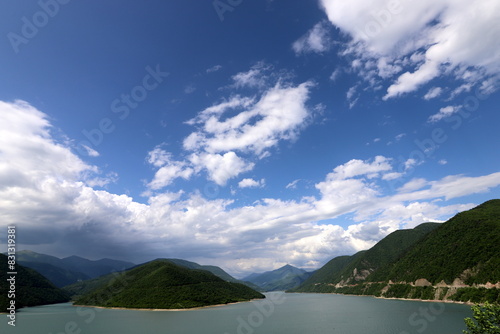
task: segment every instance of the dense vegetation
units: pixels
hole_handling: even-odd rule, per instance
[[[409,249],[431,231],[437,228],[441,224],[435,223],[424,223],[413,229],[396,231],[390,234],[379,242],[369,250],[359,252],[351,256],[342,256],[334,258],[313,274],[297,291],[316,291],[321,288],[317,286],[318,283],[335,285],[339,283],[346,284],[354,284],[364,280],[383,268],[389,265],[400,257]]]
[[[26,268],[20,265],[16,265],[15,286],[16,289],[15,294],[16,308],[64,302],[69,301],[69,296],[64,292],[56,287],[44,277],[32,269]],[[10,300],[8,297],[9,287],[8,279],[10,275],[7,275],[8,269],[7,256],[0,254],[0,312],[5,312]]]
[[[82,295],[86,294],[102,286],[106,285],[120,277],[121,272],[115,272],[97,278],[80,281],[63,287],[66,292],[75,299]],[[205,270],[211,272],[216,276],[228,282],[245,284],[255,290],[260,288],[249,282],[244,282],[236,279],[227,273],[222,269],[220,267],[207,265],[202,265],[192,262],[180,259],[161,259],[164,261],[168,261],[182,267],[190,269]]]
[[[459,301],[500,303],[500,289],[480,287],[476,284],[496,283],[500,281],[500,200],[491,200],[473,209],[458,214],[443,224],[428,223],[418,226],[412,230],[403,230],[394,232],[382,240],[369,250],[360,252],[352,256],[345,256],[334,258],[320,269],[298,288],[292,291],[305,292],[329,292],[404,298],[431,299],[446,299]],[[427,280],[434,286],[415,286],[413,282],[423,278]],[[471,287],[450,286],[458,278]]]
[[[389,268],[384,274],[375,274],[369,279],[375,281],[386,279],[410,282],[423,277],[435,284],[443,280],[450,285],[455,278],[459,277],[468,269],[472,269],[471,273],[464,278],[466,284],[500,282],[500,200],[491,200],[471,210],[460,213],[429,234]]]
[[[190,269],[176,265],[167,260],[155,260],[127,271],[111,280],[108,284],[78,298],[74,303],[80,305],[89,305],[109,307],[142,308],[166,309],[189,308],[243,301],[258,298],[264,298],[263,295],[242,284],[227,282],[207,271]]]
[[[500,334],[500,305],[493,305],[489,303],[485,303],[484,305],[475,305],[471,307],[473,312],[473,319],[469,318],[464,319],[468,329],[468,330],[463,332],[466,334]]]

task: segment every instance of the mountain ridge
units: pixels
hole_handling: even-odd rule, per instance
[[[349,256],[334,258],[321,268],[297,289],[291,290],[297,292],[327,292],[435,300],[449,300],[473,302],[500,302],[500,200],[496,199],[485,202],[470,210],[459,213],[445,222],[437,225],[422,224],[411,230],[399,230],[390,234],[368,250]],[[375,258],[377,266],[367,267],[366,260]],[[357,275],[364,264],[367,271],[362,275]],[[398,243],[404,247],[397,248]],[[410,243],[403,244],[404,240]]]

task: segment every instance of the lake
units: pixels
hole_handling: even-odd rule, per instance
[[[287,294],[279,292],[266,293],[267,299],[243,303],[185,311],[158,311],[116,310],[76,307],[68,303],[26,308],[17,311],[16,327],[9,326],[5,314],[0,324],[0,333],[34,334],[159,334],[157,333],[180,334],[305,334],[333,333],[360,334],[407,334],[414,333],[437,334],[460,334],[465,327],[463,319],[472,315],[469,306],[457,304],[378,299],[372,297],[350,296],[327,294]]]

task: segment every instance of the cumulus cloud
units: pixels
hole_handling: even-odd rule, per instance
[[[149,190],[159,190],[171,184],[178,178],[188,179],[203,172],[207,173],[207,178],[220,186],[226,185],[228,181],[254,168],[256,162],[270,155],[272,149],[278,146],[280,142],[296,140],[301,130],[308,125],[314,112],[319,113],[321,105],[316,108],[308,108],[307,103],[313,83],[309,81],[296,85],[290,83],[286,72],[270,73],[272,66],[259,62],[247,72],[241,72],[232,77],[234,81],[232,89],[244,88],[257,90],[256,94],[252,96],[233,95],[201,111],[193,118],[185,122],[196,129],[183,139],[183,158],[175,160],[171,154],[163,150],[160,146],[153,149],[148,156],[148,162],[158,169],[153,180],[148,183]]]
[[[264,187],[265,185],[265,179],[257,180],[255,180],[251,178],[245,178],[238,183],[238,186],[241,188],[255,188]]]
[[[497,82],[500,71],[500,57],[495,46],[500,36],[500,27],[497,23],[500,19],[500,2],[493,0],[452,0],[396,1],[376,0],[372,1],[356,0],[347,2],[339,0],[320,0],[321,4],[330,22],[352,37],[344,52],[356,58],[351,66],[373,85],[381,83],[376,78],[387,79],[391,82],[383,99],[394,98],[418,89],[440,75],[452,75],[456,80],[476,85],[485,81]],[[436,89],[428,97],[438,94]]]
[[[326,22],[318,23],[309,31],[292,44],[292,48],[296,54],[307,53],[311,52],[320,53],[327,51],[331,46],[331,42],[329,36],[328,30],[329,28]]]

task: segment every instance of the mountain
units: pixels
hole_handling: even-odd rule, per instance
[[[208,265],[201,265],[197,263],[180,259],[156,259],[159,260],[165,260],[182,267],[189,268],[187,269],[205,270],[224,280],[225,281],[233,283],[240,283],[246,285],[255,290],[259,291],[259,287],[251,283],[238,280],[230,275],[222,269],[220,267]],[[63,289],[72,296],[79,296],[90,292],[95,289],[108,283],[116,278],[121,273],[117,272],[116,272],[96,278],[77,282],[66,286]],[[133,267],[129,269],[135,268]]]
[[[500,199],[486,202],[468,211],[461,212],[443,224],[422,224],[411,230],[402,230],[393,232],[370,249],[353,255],[334,258],[294,291],[305,292],[330,292],[374,295],[378,296],[429,299],[443,299],[478,302],[487,301],[500,303]]]
[[[69,268],[73,270],[82,272],[91,278],[95,278],[112,272],[121,271],[135,266],[134,263],[110,259],[106,258],[95,261],[76,256],[71,256],[62,259],[61,261]]]
[[[317,283],[345,285],[363,281],[372,273],[389,264],[396,260],[417,242],[423,238],[426,234],[440,226],[440,223],[424,223],[412,229],[398,230],[390,234],[380,241],[370,249],[366,251],[361,251],[351,256],[343,256],[335,258],[330,261],[317,271],[301,286],[301,290],[310,289]]]
[[[265,298],[262,294],[242,284],[227,282],[211,273],[204,270],[190,269],[175,264],[168,260],[162,259],[149,262],[126,271],[107,284],[77,299],[74,304],[81,305],[133,308],[176,309],[189,308],[251,300],[255,298]]]
[[[19,261],[20,264],[24,266],[32,269],[43,275],[45,277],[56,286],[60,288],[73,283],[79,281],[90,279],[90,277],[80,272],[70,270],[66,269],[50,264],[41,262],[37,262]]]
[[[18,251],[16,255],[18,263],[27,267],[35,270],[47,278],[58,287],[62,287],[79,281],[86,280],[129,268],[136,264],[129,262],[107,259],[103,259],[95,261],[86,259],[76,256],[72,256],[61,259],[53,256],[38,253],[28,250]]]
[[[53,284],[40,274],[33,270],[16,263],[15,288],[15,298],[11,298],[16,302],[16,308],[65,302],[69,300],[69,296],[63,291],[54,286]],[[9,298],[10,290],[10,285],[7,280],[12,276],[7,274],[10,271],[8,267],[7,256],[0,254],[0,309],[3,313],[7,308],[11,299]]]
[[[297,287],[305,281],[311,274],[301,269],[288,265],[287,265],[275,270],[266,272],[259,274],[252,274],[243,279],[256,285],[263,291],[268,291],[289,290]]]

